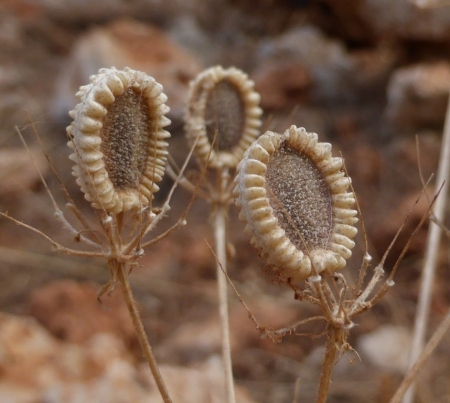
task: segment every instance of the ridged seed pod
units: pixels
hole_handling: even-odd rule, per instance
[[[167,99],[160,84],[144,73],[127,68],[122,71],[112,68],[100,70],[98,74],[91,77],[89,85],[83,86],[77,94],[81,101],[70,114],[74,120],[67,130],[70,140],[68,144],[75,152],[69,156],[76,164],[73,168],[73,174],[85,197],[94,208],[101,209],[111,213],[119,213],[147,206],[159,189],[156,183],[161,181],[164,174],[168,143],[164,140],[171,136],[163,128],[171,122],[164,115],[170,110],[165,104]]]
[[[342,169],[344,160],[331,156],[331,145],[327,143],[319,143],[317,134],[306,132],[304,128],[292,127],[282,134],[268,131],[252,144],[245,154],[243,160],[239,163],[234,192],[236,203],[241,210],[239,218],[247,223],[245,231],[251,238],[251,242],[259,251],[262,258],[277,271],[294,282],[298,282],[312,275],[342,269],[351,255],[351,250],[354,246],[352,239],[358,231],[354,226],[357,212],[353,209],[355,202],[353,193],[347,191],[350,181]]]
[[[194,153],[198,160],[212,168],[218,168],[222,167],[235,168],[250,144],[256,139],[260,132],[262,110],[259,106],[260,97],[258,93],[254,91],[254,84],[245,73],[236,68],[225,69],[219,66],[208,69],[199,74],[196,79],[191,82],[187,114],[185,118],[185,128],[188,141],[192,147],[198,137]],[[217,133],[214,149],[210,147]]]

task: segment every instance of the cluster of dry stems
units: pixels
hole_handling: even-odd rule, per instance
[[[235,402],[228,324],[227,281],[232,286],[244,306],[248,309],[226,273],[226,225],[229,206],[235,199],[240,211],[240,217],[246,224],[246,231],[262,259],[278,281],[291,288],[296,299],[310,302],[320,308],[322,314],[278,330],[270,330],[261,325],[248,310],[249,316],[259,331],[278,343],[285,334],[298,334],[299,326],[312,321],[323,321],[326,347],[317,399],[317,403],[326,402],[333,367],[340,355],[351,349],[347,338],[357,316],[374,306],[393,285],[395,272],[409,244],[405,248],[388,277],[384,279],[384,263],[391,246],[367,280],[371,259],[367,251],[367,243],[356,284],[350,284],[338,270],[344,267],[354,245],[356,214],[360,219],[364,240],[366,235],[354,191],[341,158],[332,158],[330,144],[318,142],[317,135],[293,126],[281,134],[268,132],[260,136],[262,110],[258,106],[260,97],[253,89],[253,82],[239,69],[215,67],[202,72],[191,84],[185,128],[191,151],[180,169],[173,163],[166,168],[168,132],[163,128],[171,123],[164,115],[168,112],[162,87],[151,76],[132,70],[102,69],[78,94],[82,102],[70,113],[74,121],[68,128],[69,144],[73,152],[70,158],[75,162],[73,173],[83,193],[97,213],[98,223],[94,225],[84,218],[49,162],[66,196],[68,209],[77,221],[76,226],[67,220],[41,176],[55,210],[55,216],[77,241],[87,246],[88,250],[82,251],[65,247],[41,232],[2,213],[6,217],[36,232],[50,241],[56,251],[72,255],[105,258],[111,278],[99,291],[99,297],[114,290],[115,284],[120,284],[143,351],[164,402],[171,402],[170,393],[163,380],[137,310],[128,278],[130,270],[147,248],[186,224],[186,218],[195,196],[202,197],[211,204],[210,218],[214,232],[222,334],[222,352],[227,403]],[[178,184],[191,191],[192,198],[184,213],[172,227],[152,239],[147,236],[170,211],[170,201]],[[429,355],[450,322],[449,314],[391,402],[398,402],[424,360]],[[161,207],[153,206],[153,197],[166,170],[175,182]],[[197,161],[200,174],[197,183],[190,182],[184,174],[191,156]],[[436,218],[441,219],[439,200],[445,200],[445,192],[438,200]],[[410,239],[415,235],[428,216],[424,216]],[[450,138],[450,128],[446,128],[446,142]],[[430,212],[436,197],[429,204]],[[440,175],[438,184],[446,179]]]

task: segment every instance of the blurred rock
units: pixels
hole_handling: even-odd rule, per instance
[[[74,2],[59,0],[40,0],[40,4],[46,14],[57,20],[72,23],[83,23],[102,22],[116,18],[127,16],[135,18],[145,19],[161,23],[164,23],[178,13],[182,14],[194,7],[196,2],[191,0],[184,0],[182,3],[177,0],[167,0],[163,1],[155,0],[135,0],[131,1],[123,0],[96,0],[95,2],[88,0],[81,0]]]
[[[419,1],[403,0],[392,1],[388,0],[361,0],[360,4],[357,8],[360,14],[368,25],[379,35],[391,36],[394,35],[404,38],[420,40],[448,40],[450,37],[450,7],[420,7]],[[334,1],[335,5],[340,2]]]
[[[130,10],[125,1],[121,0],[114,0],[110,1],[106,0],[102,0],[94,2],[87,0],[82,0],[75,2],[68,2],[56,0],[43,0],[41,2],[44,10],[49,14],[55,18],[67,21],[67,20],[71,21],[76,20],[89,22],[114,18],[129,13]]]
[[[187,368],[162,365],[160,368],[163,379],[166,381],[168,389],[174,402],[193,403],[226,403],[226,398],[223,377],[223,367],[221,359],[217,356],[213,356],[195,368]],[[152,403],[162,403],[162,400],[151,377],[149,369],[147,365],[142,365],[141,369],[144,379],[151,380],[152,389],[148,401]],[[239,403],[250,403],[254,402],[250,397],[247,391],[244,387],[236,385],[235,389],[236,399]]]
[[[228,2],[234,6],[241,16],[244,27],[240,28],[252,32],[264,32],[264,34],[273,35],[285,30],[287,26],[291,26],[297,23],[303,23],[305,18],[309,17],[309,12],[308,7],[312,1],[310,0],[267,0],[255,2],[254,0],[228,0]]]
[[[386,175],[396,176],[390,180],[395,183],[394,188],[401,190],[418,190],[422,185],[419,174],[419,169],[425,181],[432,175],[436,174],[438,167],[438,163],[441,150],[441,133],[428,130],[416,132],[416,136],[397,136],[391,143],[389,149],[385,151],[383,158],[384,169],[387,169]],[[389,183],[388,178],[383,178],[386,184]]]
[[[332,33],[354,43],[371,44],[383,37],[391,39],[397,38],[415,40],[443,41],[450,39],[450,10],[447,3],[441,0],[350,0],[346,1],[332,0],[325,0],[322,9],[315,8],[313,21],[322,26]]]
[[[169,117],[176,119],[181,119],[187,94],[188,82],[202,70],[196,58],[170,40],[166,34],[153,26],[130,20],[119,20],[102,27],[94,28],[89,31],[77,41],[71,54],[57,81],[55,98],[53,104],[52,113],[56,119],[69,121],[68,113],[76,104],[79,100],[74,96],[79,87],[88,83],[91,75],[96,74],[100,68],[113,66],[119,69],[126,67],[145,72],[164,86],[164,92],[168,97],[168,105],[172,108]]]
[[[40,171],[44,176],[49,167],[47,160],[39,149],[30,149],[33,160],[31,159],[30,154],[24,147],[15,149],[9,148],[0,149],[0,195],[9,194],[20,191],[28,190],[35,185],[40,182]]]
[[[379,184],[380,174],[380,170],[381,160],[380,151],[375,148],[365,144],[356,144],[353,148],[351,152],[347,151],[344,155],[346,167],[349,170],[352,180],[356,184],[361,187],[366,186],[373,186]]]
[[[410,215],[405,225],[396,242],[390,252],[386,261],[388,266],[391,266],[396,260],[407,243],[423,216],[427,214],[428,202],[425,196],[422,196],[416,206],[415,204],[419,196],[419,192],[415,193],[403,195],[394,207],[389,207],[389,211],[383,210],[380,215],[379,220],[370,231],[370,240],[377,252],[378,256],[383,256],[392,241],[409,213]],[[406,256],[413,254],[417,254],[422,255],[425,249],[428,229],[428,220],[426,220],[420,231],[415,235],[410,244]],[[414,209],[411,213],[411,211],[414,205]]]
[[[360,337],[356,349],[360,354],[366,357],[374,365],[386,371],[405,373],[408,367],[408,362],[412,340],[410,331],[404,327],[391,325],[382,325],[373,332]]]
[[[448,102],[450,87],[450,63],[442,62],[430,64],[420,64],[401,68],[395,71],[390,80],[387,91],[388,103],[386,107],[386,114],[394,126],[400,129],[413,131],[419,128],[436,128],[441,129],[444,121],[446,107]]]
[[[201,63],[202,66],[210,66],[218,63],[221,47],[217,45],[211,36],[199,24],[195,15],[187,13],[182,13],[179,15],[174,17],[168,30],[168,36],[185,49],[189,50]]]
[[[2,4],[0,4],[0,43],[3,49],[7,49],[13,47],[18,47],[22,45],[22,34],[21,30],[19,14],[15,8],[18,7],[20,8],[20,5],[15,5],[11,2],[2,1]],[[19,2],[14,2],[15,3],[21,3]]]
[[[378,184],[380,177],[381,157],[379,149],[364,142],[362,130],[357,121],[351,116],[343,114],[335,120],[333,130],[342,152],[345,160],[345,165],[351,177],[355,187],[358,189],[358,193],[362,192],[364,188]]]
[[[260,93],[261,97],[261,106],[265,109],[273,110],[274,109],[282,109],[292,107],[300,103],[305,103],[309,97],[309,90],[312,83],[309,71],[300,63],[277,63],[273,62],[264,65],[258,70],[257,75],[253,77],[256,91]]]
[[[177,357],[177,362],[187,365],[200,362],[212,356],[221,352],[221,331],[217,308],[211,315],[200,320],[192,320],[183,324],[169,337],[165,339],[157,349],[159,355],[166,358]],[[234,329],[230,333],[230,342],[232,353],[236,358],[248,348],[259,348],[276,352],[279,346],[255,328],[255,324],[250,320],[248,314],[240,303],[233,301],[229,306],[229,317],[230,329]],[[268,298],[246,298],[245,303],[252,307],[252,313],[260,323],[261,328],[265,327],[269,330],[276,330],[290,326],[298,320],[299,310],[292,298],[284,300]],[[307,316],[308,312],[303,309],[300,314]],[[298,343],[296,349],[298,350]]]
[[[441,139],[438,133],[427,131],[417,133],[418,144],[414,136],[398,136],[381,151],[381,155],[379,181],[380,185],[371,199],[365,199],[363,213],[369,234],[369,238],[375,247],[378,256],[382,256],[419,197],[422,186],[420,174],[426,182],[431,175],[436,173],[440,153]],[[388,265],[394,263],[398,255],[406,244],[415,228],[427,211],[428,207],[427,196],[423,195],[415,207],[388,258]],[[415,254],[421,255],[425,249],[428,226],[428,221],[426,220],[420,231],[416,234],[409,247],[408,255]],[[427,190],[429,200],[434,191],[432,183]]]
[[[148,402],[147,395],[148,393],[136,379],[136,370],[132,364],[133,360],[120,341],[110,334],[98,334],[83,346],[63,343],[55,339],[33,319],[16,317],[0,314],[0,368],[2,375],[0,382],[0,401],[14,403],[29,403],[41,401],[60,403],[73,403],[81,401],[107,401],[111,403],[129,401],[140,403]]]
[[[0,314],[0,401],[11,403],[26,403],[43,402],[62,403],[93,402],[124,403],[122,402],[147,403],[160,401],[159,393],[153,381],[147,363],[135,367],[133,357],[129,354],[121,341],[111,334],[99,333],[83,343],[78,345],[59,341],[52,336],[33,319],[23,318]],[[224,403],[223,370],[220,359],[213,358],[192,369],[160,365],[162,375],[174,400],[186,403]],[[239,402],[248,403],[252,402],[244,388],[237,386],[236,393]]]
[[[373,46],[376,38],[373,30],[361,14],[360,11],[362,0],[348,0],[343,2],[338,0],[326,0],[322,3],[313,5],[310,11],[310,18],[313,23],[321,28],[331,36],[336,36],[342,38],[346,41],[360,45],[362,44]]]
[[[201,361],[210,356],[216,354],[220,354],[221,348],[221,333],[218,315],[207,318],[201,321],[191,321],[181,325],[171,337],[165,339],[158,348],[158,354],[167,358],[177,356],[180,363],[187,364]]]
[[[263,41],[258,48],[258,66],[253,76],[257,77],[264,74],[267,64],[272,65],[286,66],[287,64],[302,65],[304,68],[298,70],[300,75],[304,74],[305,68],[312,79],[312,86],[311,93],[314,101],[336,101],[357,102],[361,100],[374,101],[374,94],[379,94],[395,61],[395,55],[387,48],[349,53],[342,42],[325,37],[318,29],[312,26],[305,26],[292,29],[277,37]],[[291,75],[291,79],[299,80],[297,76]],[[292,87],[296,88],[295,82]],[[288,85],[285,81],[284,86]]]
[[[12,135],[14,125],[17,125],[19,117],[23,119],[23,109],[30,110],[31,103],[22,92],[25,85],[24,74],[25,69],[17,65],[11,56],[24,51],[24,37],[20,17],[14,12],[12,2],[3,2],[0,2],[0,110],[0,138],[6,139]],[[19,109],[21,114],[17,113]]]
[[[97,298],[98,287],[91,284],[81,283],[71,280],[59,280],[35,290],[30,297],[30,313],[55,336],[61,340],[76,343],[84,343],[97,333],[112,333],[130,349],[139,349],[138,343],[133,326],[121,294],[120,285],[110,296],[104,295],[100,303]]]

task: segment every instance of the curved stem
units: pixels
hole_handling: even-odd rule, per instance
[[[142,349],[160,393],[163,399],[164,403],[171,403],[172,401],[161,375],[154,355],[143,326],[132,292],[131,286],[129,282],[125,264],[120,262],[116,262],[117,266],[118,278],[122,285],[122,289],[126,304],[134,326]]]
[[[325,403],[327,398],[329,388],[331,381],[331,376],[333,369],[337,351],[336,342],[339,337],[339,332],[342,330],[330,326],[329,335],[328,333],[326,349],[324,360],[322,366],[322,371],[320,380],[318,393],[316,403]]]

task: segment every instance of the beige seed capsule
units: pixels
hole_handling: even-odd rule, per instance
[[[98,74],[91,77],[89,85],[83,86],[77,94],[82,101],[69,113],[74,120],[67,130],[70,140],[68,144],[75,152],[69,156],[76,164],[73,169],[73,174],[85,197],[94,208],[101,209],[111,213],[118,213],[141,208],[149,204],[154,195],[159,189],[156,183],[161,181],[164,173],[168,143],[164,140],[171,136],[163,128],[171,122],[164,115],[170,110],[165,104],[167,99],[160,84],[144,73],[127,68],[122,71],[113,68],[99,70]]]
[[[222,167],[235,168],[250,144],[256,139],[260,132],[262,110],[259,106],[260,97],[258,93],[254,91],[254,84],[245,73],[236,68],[225,69],[219,66],[207,69],[196,77],[191,83],[190,88],[188,108],[185,120],[185,127],[187,139],[191,146],[197,141],[194,153],[198,160],[212,168],[218,168]],[[214,149],[210,146],[216,137]]]
[[[234,192],[236,203],[241,209],[240,218],[247,223],[245,231],[251,238],[251,242],[259,251],[261,256],[277,271],[294,282],[304,280],[310,276],[324,272],[328,273],[344,268],[354,246],[353,238],[357,232],[354,225],[357,221],[355,210],[351,209],[355,203],[354,194],[347,191],[350,181],[342,169],[344,161],[340,158],[333,158],[331,154],[331,145],[327,143],[319,143],[317,133],[307,133],[305,129],[293,126],[282,134],[268,131],[252,144],[245,153],[243,160],[239,163]]]

